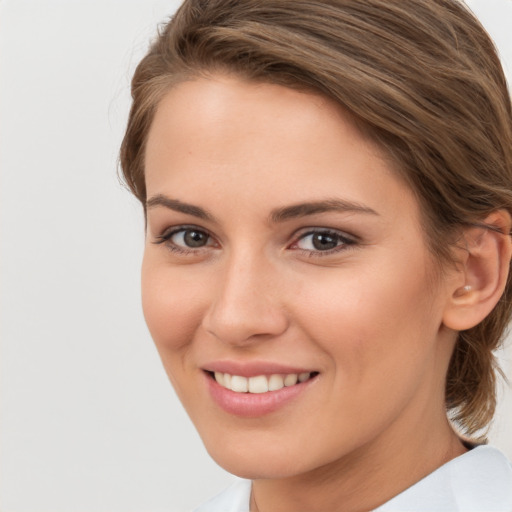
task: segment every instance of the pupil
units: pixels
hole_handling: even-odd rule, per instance
[[[195,248],[200,247],[206,245],[207,239],[207,234],[193,230],[185,231],[184,240],[187,246]]]
[[[337,241],[335,237],[331,235],[327,234],[323,234],[315,234],[313,238],[313,246],[318,250],[327,250],[335,248],[337,245]]]

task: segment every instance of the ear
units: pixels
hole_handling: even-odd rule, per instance
[[[458,331],[470,329],[482,321],[492,310],[498,302],[504,291],[508,276],[512,251],[512,240],[510,235],[512,223],[510,214],[504,210],[499,210],[489,215],[480,225],[464,230],[461,247],[456,250],[460,253],[458,271],[451,284],[450,294],[443,316],[443,323],[446,327]]]

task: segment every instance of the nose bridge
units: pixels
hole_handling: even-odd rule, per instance
[[[216,284],[216,293],[203,322],[205,329],[219,339],[232,344],[245,344],[249,341],[277,335],[286,330],[287,322],[285,311],[279,299],[279,289],[277,288],[278,270],[269,259],[247,247],[242,247],[231,252],[224,260],[218,274]]]

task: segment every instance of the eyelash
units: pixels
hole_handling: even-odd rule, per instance
[[[320,228],[311,228],[307,231],[296,235],[295,241],[291,244],[290,248],[297,246],[299,242],[305,240],[308,236],[321,235],[332,237],[339,244],[332,248],[327,250],[310,250],[297,248],[302,254],[308,257],[323,257],[335,254],[353,248],[357,243],[357,239],[342,232],[330,229]]]
[[[196,254],[209,247],[208,243],[204,246],[196,248],[191,247],[187,248],[177,245],[171,241],[172,237],[181,232],[194,231],[206,235],[210,239],[214,239],[207,231],[202,228],[197,227],[193,225],[185,225],[183,226],[179,226],[166,230],[160,235],[156,237],[155,244],[163,244],[165,247],[173,252],[185,255],[192,254]]]
[[[294,235],[294,242],[287,247],[293,249],[308,257],[322,257],[332,255],[349,249],[358,243],[357,239],[342,232],[330,229],[320,228],[309,228],[307,231]],[[162,234],[156,237],[154,244],[163,244],[171,251],[182,255],[197,254],[212,246],[207,244],[197,248],[185,248],[171,241],[172,237],[181,232],[194,231],[206,235],[211,241],[213,238],[205,229],[190,225],[184,226],[177,226],[166,231]],[[327,250],[317,250],[301,249],[297,247],[298,243],[313,235],[322,235],[334,238],[339,245]]]

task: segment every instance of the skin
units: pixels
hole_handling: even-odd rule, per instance
[[[282,512],[339,510],[360,511],[375,508],[465,450],[447,421],[444,406],[444,380],[457,333],[443,321],[453,310],[454,292],[466,283],[463,271],[449,267],[440,279],[425,242],[417,201],[378,148],[359,132],[339,106],[324,97],[269,84],[255,84],[224,75],[183,82],[169,91],[158,107],[149,135],[146,154],[147,236],[142,273],[143,312],[170,380],[214,460],[230,472],[253,480],[252,510]],[[253,419],[227,413],[211,400],[203,368],[215,360],[275,362],[319,371],[315,381],[297,398],[276,411]],[[338,199],[353,207],[272,219],[272,212],[292,205]],[[206,246],[189,248],[180,231],[164,241],[161,236],[188,225],[205,233]],[[337,245],[331,252],[315,249],[310,232],[329,228]],[[181,212],[169,199],[197,207]],[[198,207],[210,215],[201,219]]]

